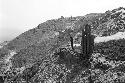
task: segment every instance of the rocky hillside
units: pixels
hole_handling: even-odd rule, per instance
[[[25,32],[18,36],[0,49],[0,54],[1,60],[0,62],[1,68],[0,68],[4,75],[10,77],[6,79],[7,83],[20,81],[22,83],[60,83],[87,83],[93,81],[97,83],[103,81],[108,78],[105,77],[107,76],[111,77],[110,81],[112,81],[112,83],[116,83],[113,81],[116,80],[113,76],[114,71],[117,75],[119,80],[123,79],[124,77],[124,63],[125,59],[124,55],[125,47],[124,42],[125,42],[124,38],[125,24],[125,8],[121,7],[118,8],[113,10],[106,11],[105,13],[91,13],[84,16],[72,17],[65,17],[61,16],[61,18],[50,20],[47,21],[38,25],[37,27]],[[85,27],[81,27],[79,26],[84,25],[87,24],[91,25],[91,34],[95,36],[95,40],[94,41],[95,43],[94,52],[92,55],[92,60],[89,62],[80,59],[81,53],[81,30]],[[72,50],[70,44],[70,36],[73,37],[74,41],[74,49],[76,50]],[[116,73],[116,71],[120,71],[119,73],[120,74]],[[121,72],[120,70],[120,66],[122,70],[123,69]]]
[[[2,48],[5,44],[6,46],[9,42],[9,41],[5,41],[1,43],[0,44],[0,48]]]
[[[119,31],[124,31],[125,22],[124,24],[125,18],[125,9],[121,7],[116,9],[115,9],[111,11],[107,11],[104,13],[94,13],[88,14],[84,16],[74,17],[68,17],[66,18],[62,17],[58,19],[49,20],[45,22],[38,25],[37,27],[23,33],[14,39],[6,46],[7,48],[12,50],[14,49],[19,50],[27,47],[28,46],[41,43],[42,41],[43,43],[44,38],[46,35],[47,34],[53,34],[52,37],[55,33],[59,33],[59,35],[63,34],[67,34],[67,32],[68,30],[68,33],[75,32],[73,33],[77,32],[76,33],[80,31],[80,26],[81,24],[85,24],[87,23],[91,24],[93,31],[92,29],[92,33],[96,35],[101,36],[111,35],[117,33]]]

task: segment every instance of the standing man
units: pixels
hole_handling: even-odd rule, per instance
[[[70,38],[71,46],[72,50],[74,50],[73,43],[73,36],[72,38],[70,34]]]

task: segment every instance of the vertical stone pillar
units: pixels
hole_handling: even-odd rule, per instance
[[[84,26],[86,27],[82,26],[83,30],[82,28],[82,42],[81,40],[82,51],[83,57],[86,57],[84,58],[89,59],[90,58],[93,51],[94,43],[94,38],[92,34],[91,36],[91,26],[87,24]]]

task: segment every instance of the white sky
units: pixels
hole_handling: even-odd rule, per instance
[[[58,18],[62,16],[66,17],[73,16],[82,16],[89,13],[97,13],[104,12],[108,10],[111,10],[115,8],[121,7],[125,7],[125,0],[0,0],[0,41],[3,41],[12,39],[17,36],[23,32],[27,30],[35,27],[39,24],[46,21],[47,20],[54,19]]]

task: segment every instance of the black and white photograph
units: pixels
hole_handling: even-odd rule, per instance
[[[125,83],[125,0],[0,0],[0,83]]]

